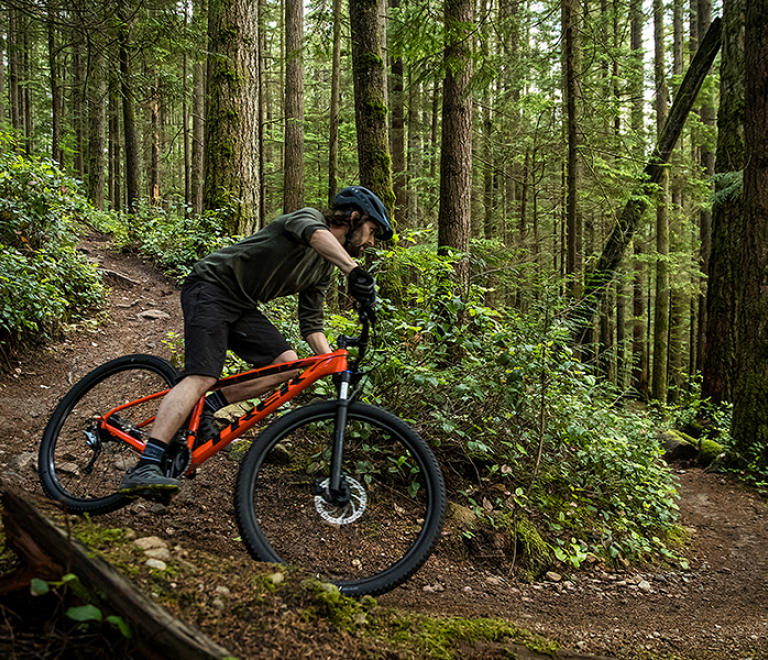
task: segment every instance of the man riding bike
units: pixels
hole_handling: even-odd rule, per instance
[[[210,254],[195,265],[184,283],[181,293],[185,338],[185,367],[180,380],[162,400],[145,447],[137,465],[126,473],[120,484],[120,494],[131,496],[154,493],[172,495],[180,490],[179,481],[164,475],[160,466],[166,447],[190,414],[195,404],[220,377],[227,349],[257,367],[297,360],[298,356],[282,335],[259,310],[259,305],[283,296],[298,294],[298,315],[301,334],[315,354],[332,352],[323,330],[323,307],[326,289],[330,284],[334,266],[348,276],[351,294],[361,303],[371,305],[375,300],[374,278],[353,261],[378,239],[389,240],[394,233],[386,209],[376,194],[361,186],[351,186],[336,195],[332,208],[324,213],[308,207],[279,217],[262,230],[238,243]],[[208,421],[197,430],[212,429],[212,414],[226,405],[258,396],[293,377],[295,372],[284,372],[218,390],[207,397],[204,412]]]

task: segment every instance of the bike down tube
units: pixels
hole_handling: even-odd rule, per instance
[[[255,407],[223,429],[215,441],[209,441],[194,451],[189,471],[191,471],[238,437],[321,378],[346,371],[348,355],[347,350],[340,349],[333,353],[316,356],[321,360],[286,383]]]

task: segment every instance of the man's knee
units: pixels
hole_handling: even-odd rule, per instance
[[[287,350],[276,358],[271,364],[277,364],[294,361],[298,360],[298,354],[293,350]]]
[[[176,386],[183,385],[183,387],[189,391],[192,391],[196,393],[197,397],[201,396],[211,388],[217,381],[217,379],[212,377],[203,375],[192,374],[184,377]]]

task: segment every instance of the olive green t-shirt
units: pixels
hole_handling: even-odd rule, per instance
[[[193,268],[192,273],[203,280],[219,285],[237,299],[257,305],[277,298],[298,293],[298,314],[301,334],[305,338],[314,332],[323,331],[323,308],[326,290],[331,281],[333,265],[309,246],[311,236],[319,229],[328,229],[321,213],[315,209],[305,208],[278,218],[257,233],[231,246],[226,247],[203,258]]]

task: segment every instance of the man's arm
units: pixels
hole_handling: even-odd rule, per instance
[[[327,338],[323,332],[315,332],[307,336],[306,340],[315,355],[333,352],[332,351]]]
[[[347,276],[357,265],[352,259],[334,235],[328,229],[318,229],[312,235],[310,239],[310,247],[327,260],[336,265]]]

